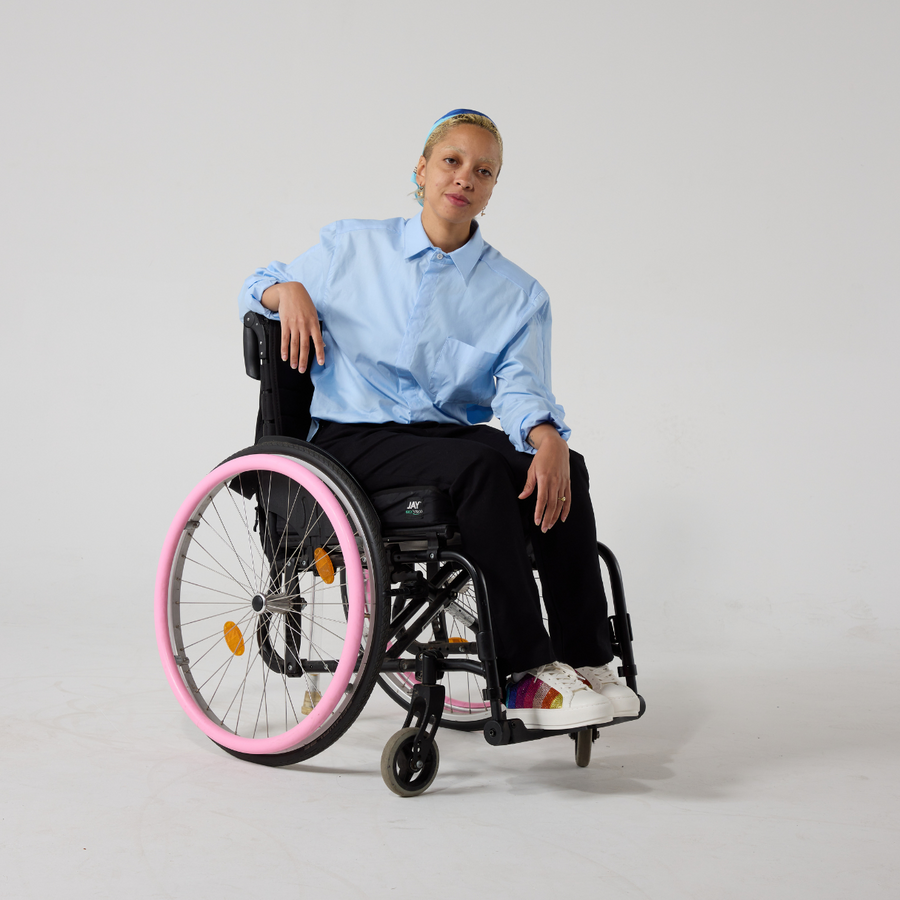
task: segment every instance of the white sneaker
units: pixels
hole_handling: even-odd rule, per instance
[[[564,730],[609,722],[615,714],[613,705],[609,699],[591,690],[572,668],[565,664],[554,662],[528,671],[522,679],[508,686],[506,702],[508,718],[518,719],[528,726],[551,730]]]
[[[609,700],[614,708],[614,718],[639,716],[640,710],[640,699],[634,691],[619,682],[609,664],[601,667],[581,667],[576,670],[578,674],[588,682],[593,691]]]

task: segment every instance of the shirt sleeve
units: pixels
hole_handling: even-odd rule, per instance
[[[494,369],[497,390],[492,405],[495,414],[517,450],[534,454],[534,448],[526,441],[530,430],[538,424],[551,423],[564,439],[568,440],[571,432],[564,420],[564,408],[557,403],[552,391],[550,371],[551,319],[549,301],[545,293],[540,307],[503,350]]]
[[[250,311],[264,315],[268,318],[278,320],[278,314],[264,307],[261,303],[261,297],[266,289],[276,283],[299,282],[305,286],[319,312],[326,299],[327,277],[330,269],[334,246],[333,226],[328,226],[320,232],[320,243],[312,247],[289,264],[274,261],[264,268],[257,269],[244,283],[239,296],[239,311],[241,318]]]

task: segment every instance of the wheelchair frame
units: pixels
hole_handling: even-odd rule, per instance
[[[457,549],[455,519],[415,526],[380,516],[353,478],[338,462],[301,438],[308,434],[313,387],[309,371],[300,373],[281,360],[279,324],[251,312],[244,317],[244,353],[246,374],[260,381],[260,401],[255,445],[229,458],[199,485],[181,508],[166,540],[157,581],[156,623],[159,648],[169,680],[181,703],[196,724],[232,755],[266,765],[288,765],[322,751],[350,726],[366,702],[377,678],[393,698],[408,708],[403,727],[386,743],[380,767],[387,786],[401,796],[418,796],[433,782],[440,761],[435,735],[442,724],[467,730],[481,726],[487,742],[498,747],[569,733],[575,740],[576,764],[586,766],[600,728],[641,717],[646,707],[642,697],[638,716],[570,730],[535,729],[507,717],[493,639],[488,592],[482,572]],[[240,494],[256,503],[256,529],[263,547],[259,566],[269,589],[260,588],[250,601],[255,617],[248,610],[244,629],[254,628],[258,652],[247,657],[247,671],[259,656],[262,673],[284,681],[301,676],[308,682],[303,720],[274,739],[230,735],[226,714],[216,713],[195,682],[182,633],[181,584],[193,537],[210,504],[222,522],[215,500],[227,483],[226,498]],[[313,618],[304,626],[303,614],[317,583],[335,577],[335,560],[346,632],[340,658],[301,656],[301,643],[313,647]],[[619,675],[637,692],[632,629],[619,565],[610,548],[598,543],[598,553],[607,572],[613,608],[609,621],[614,654],[621,660]],[[482,703],[444,722],[447,693],[441,679],[455,672],[483,680]],[[327,539],[312,538],[312,512],[305,525],[292,522],[302,494],[311,498],[328,522],[353,521],[355,532],[336,526]],[[447,635],[447,612],[459,619],[459,593],[470,584],[475,608],[462,616],[474,640]],[[241,623],[227,621],[223,639],[234,657],[245,654]],[[383,681],[384,676],[398,676],[412,687],[407,698]],[[318,674],[333,676],[324,697],[312,688]],[[295,571],[310,571],[314,587],[301,590]],[[301,543],[321,544],[298,564]],[[274,511],[287,483],[287,504]],[[221,668],[227,673],[233,662],[226,652]],[[291,484],[299,485],[291,502]],[[250,534],[249,514],[242,515]],[[306,527],[300,544],[294,538]]]

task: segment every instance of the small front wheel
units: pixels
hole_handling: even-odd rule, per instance
[[[575,760],[578,767],[588,767],[591,757],[592,746],[594,738],[593,729],[587,729],[576,732],[575,739]]]
[[[415,727],[408,727],[396,732],[385,745],[381,760],[381,771],[384,782],[390,790],[402,797],[418,796],[432,784],[438,771],[440,758],[437,744],[432,742],[431,751],[420,769],[413,769],[412,764],[412,752],[414,741],[419,729]]]

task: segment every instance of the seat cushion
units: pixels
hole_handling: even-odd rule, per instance
[[[385,530],[393,528],[405,529],[443,525],[456,525],[456,517],[447,494],[433,486],[409,486],[384,490],[372,494],[370,498]]]

